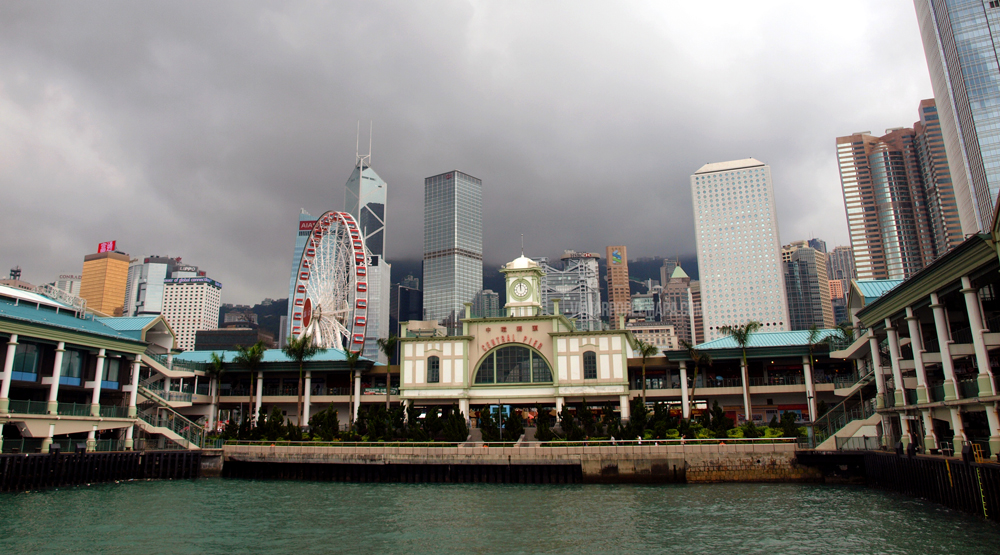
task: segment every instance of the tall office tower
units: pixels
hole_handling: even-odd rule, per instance
[[[472,304],[472,316],[475,318],[491,318],[504,316],[499,301],[499,293],[493,291],[489,289],[484,289],[477,293],[474,298]]]
[[[482,263],[482,180],[454,169],[453,171],[425,178],[423,281],[424,319],[447,323],[449,334],[461,329],[460,319],[464,317],[464,304],[471,301],[482,288],[483,278]]]
[[[807,241],[809,247],[814,249],[822,253],[827,253],[827,246],[825,241],[817,238],[814,238]]]
[[[648,322],[655,322],[659,321],[659,314],[661,299],[662,287],[658,285],[651,288],[649,292],[645,293],[639,293],[631,295],[631,312],[630,316]]]
[[[660,269],[660,285],[665,287],[672,277],[674,271],[679,265],[679,260],[664,259],[664,260]]]
[[[121,316],[123,312],[130,258],[127,254],[111,250],[94,254],[86,255],[84,259],[79,296],[87,302],[87,308],[108,316]]]
[[[546,314],[554,314],[554,300],[560,299],[559,310],[564,316],[575,320],[577,329],[583,331],[596,331],[601,329],[601,305],[598,254],[566,250],[560,259],[561,265],[550,264],[546,257],[534,258],[544,273],[541,283],[541,294],[543,309]]]
[[[420,279],[409,274],[400,281],[400,285],[412,289],[420,290]]]
[[[911,128],[890,129],[883,137],[875,137],[866,132],[837,138],[837,151],[846,210],[857,275],[862,279],[905,279],[961,242],[951,178],[940,150],[941,145],[933,102],[923,101],[920,110],[920,120]]]
[[[978,0],[914,0],[933,90],[940,117],[940,124],[964,235],[990,229],[994,206],[1000,186],[1000,111],[995,108],[1000,102],[1000,89],[995,85],[1000,79],[997,45],[1000,41],[1000,4]]]
[[[162,314],[175,334],[175,347],[184,350],[194,350],[197,331],[218,329],[222,284],[207,277],[164,278],[164,286],[162,306]]]
[[[832,279],[828,281],[833,312],[833,317],[836,324],[846,323],[851,324],[847,309],[847,304],[846,293],[843,287],[843,281]]]
[[[289,288],[288,305],[284,322],[283,327],[289,327],[283,335],[279,334],[279,346],[284,346],[291,330],[290,327],[293,321],[292,315],[294,292],[298,275],[298,269],[305,246],[311,234],[317,218],[312,216],[303,209],[300,209],[300,214],[298,220],[297,232],[293,256],[291,263]]]
[[[826,254],[809,246],[811,242],[799,241],[782,247],[782,255],[785,285],[788,298],[789,324],[792,330],[807,330],[814,326],[821,329],[831,329],[835,323],[828,278]]]
[[[627,317],[631,312],[631,295],[629,281],[627,250],[625,246],[609,246],[606,248],[607,272],[608,307],[609,324],[612,329],[619,329],[619,315]]]
[[[705,342],[704,325],[704,315],[702,307],[701,288],[701,282],[697,280],[690,282],[689,295],[689,302],[691,314],[690,328],[695,339],[694,344],[700,344]]]
[[[830,280],[838,280],[842,281],[842,287],[846,293],[849,286],[849,281],[857,277],[855,269],[853,252],[851,248],[847,246],[837,246],[829,253],[827,258],[828,268],[828,276]]]
[[[661,321],[666,324],[672,325],[679,340],[683,340],[696,345],[697,336],[692,319],[692,306],[693,302],[691,287],[692,281],[680,265],[676,265],[662,290],[661,297]]]
[[[760,321],[763,331],[785,331],[789,329],[787,303],[780,257],[780,245],[770,168],[754,158],[703,165],[691,178],[705,341],[709,341],[723,337],[719,327],[742,325],[749,321]]]
[[[356,165],[346,184],[345,203],[345,210],[356,218],[366,245],[371,254],[371,260],[368,270],[368,318],[363,356],[386,364],[386,358],[377,345],[378,338],[389,338],[391,276],[391,267],[385,259],[385,224],[387,200],[387,183],[370,167],[370,155],[357,155]]]
[[[390,330],[393,335],[400,336],[400,323],[405,322],[422,320],[423,316],[423,301],[422,292],[418,289],[412,288],[399,284],[393,284],[390,299]]]
[[[129,265],[124,316],[132,316],[162,314],[164,280],[170,278],[194,277],[203,276],[205,272],[199,272],[197,266],[182,264],[181,258],[153,256],[142,259],[133,259]]]

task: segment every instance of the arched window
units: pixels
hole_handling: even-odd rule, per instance
[[[427,383],[439,383],[440,379],[440,359],[436,356],[430,356],[427,361]]]
[[[474,380],[474,384],[513,383],[539,383],[552,382],[552,376],[550,368],[544,358],[538,353],[528,347],[517,345],[510,345],[496,349],[485,356],[481,361]]]
[[[597,379],[597,357],[595,351],[588,351],[583,353],[583,361],[584,379]]]

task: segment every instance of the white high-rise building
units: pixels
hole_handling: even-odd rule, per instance
[[[129,265],[126,288],[126,297],[123,312],[124,316],[154,315],[162,313],[164,286],[164,281],[169,278],[203,277],[204,273],[199,271],[197,266],[182,264],[181,258],[162,257],[154,255],[143,259],[132,259]]]
[[[184,277],[164,279],[162,314],[176,335],[176,347],[182,350],[194,350],[196,331],[217,329],[221,304],[221,283],[206,277]]]
[[[704,334],[705,342],[722,337],[719,328],[726,325],[737,326],[753,320],[762,323],[762,331],[789,331],[787,301],[781,264],[781,251],[770,167],[755,159],[749,158],[740,160],[703,165],[691,178]]]

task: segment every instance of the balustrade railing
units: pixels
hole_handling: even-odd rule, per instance
[[[165,428],[173,432],[191,444],[201,447],[203,443],[204,429],[186,418],[175,412],[169,411],[151,411],[139,413],[139,418],[151,425],[151,426]]]
[[[749,385],[753,387],[756,386],[771,386],[794,385],[804,385],[805,381],[803,376],[770,376],[768,377],[753,377],[749,378]]]
[[[944,401],[944,386],[941,382],[928,386],[929,400],[931,402],[937,402]]]
[[[709,388],[726,387],[742,387],[742,382],[740,378],[724,378],[720,379],[707,379],[703,387]]]
[[[959,396],[964,399],[979,397],[979,385],[977,379],[968,379],[966,380],[962,380],[958,382]]]
[[[971,328],[963,328],[956,331],[952,331],[951,336],[953,342],[957,344],[973,344],[973,338]]]
[[[917,404],[918,401],[916,389],[904,389],[905,399],[906,404],[909,405]]]
[[[14,414],[28,414],[43,415],[47,414],[48,405],[47,401],[13,400],[9,400],[8,412]],[[91,416],[91,405],[80,403],[57,403],[57,416]],[[100,405],[99,416],[109,418],[128,418],[128,407],[111,405]]]

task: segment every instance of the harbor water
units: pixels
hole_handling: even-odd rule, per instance
[[[1000,527],[926,502],[852,486],[780,484],[617,485],[382,484],[202,479],[190,481],[161,481],[106,484],[47,491],[0,495],[0,553],[438,553],[597,553],[826,554],[855,553],[915,554],[1000,552]]]

